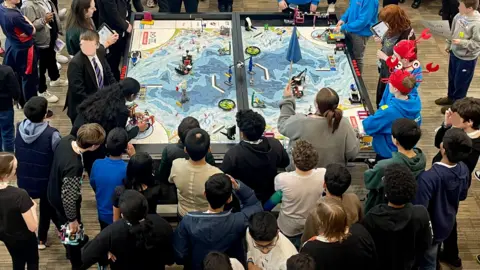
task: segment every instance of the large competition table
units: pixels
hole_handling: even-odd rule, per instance
[[[279,102],[282,98],[283,90],[292,73],[303,80],[303,96],[297,99],[296,113],[311,113],[316,92],[323,87],[330,87],[337,91],[341,101],[340,107],[356,131],[361,141],[360,159],[373,156],[369,137],[364,135],[362,120],[368,113],[373,113],[373,108],[361,76],[357,74],[348,49],[337,51],[339,45],[326,43],[321,37],[330,24],[336,23],[336,15],[315,17],[315,26],[313,16],[305,16],[305,23],[296,25],[303,59],[293,65],[294,72],[290,73],[290,64],[286,59],[287,50],[292,32],[291,15],[280,13],[219,13],[173,14],[158,13],[152,14],[153,22],[142,23],[143,13],[133,13],[131,20],[133,27],[126,50],[122,76],[136,78],[143,87],[135,103],[137,111],[145,111],[155,119],[153,126],[133,140],[137,151],[146,151],[157,159],[165,146],[178,141],[177,128],[181,120],[188,115],[198,119],[202,128],[208,131],[211,136],[211,149],[216,159],[221,160],[225,152],[239,141],[239,133],[235,126],[235,115],[237,110],[251,108],[264,116],[267,124],[266,132],[287,144],[288,140],[277,131],[277,121],[280,113]],[[351,103],[352,91],[357,91],[360,102]],[[245,28],[247,17],[253,27],[249,29]]]

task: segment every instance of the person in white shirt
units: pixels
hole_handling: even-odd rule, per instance
[[[247,245],[248,249],[247,254],[248,270],[257,270],[261,269],[266,270],[286,270],[286,261],[292,256],[298,253],[294,245],[279,230],[275,216],[269,212],[258,212],[251,216],[249,220],[249,227],[246,234]]]
[[[268,211],[281,201],[281,207],[278,219],[278,225],[282,233],[289,238],[296,247],[300,248],[300,239],[303,233],[305,222],[311,210],[315,208],[317,200],[320,199],[323,192],[325,168],[315,168],[318,161],[318,154],[313,145],[306,141],[302,140],[298,140],[295,144],[292,151],[292,156],[295,166],[295,171],[282,173],[277,175],[274,182],[276,192],[264,206],[264,210]]]

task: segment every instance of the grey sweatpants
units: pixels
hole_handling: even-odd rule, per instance
[[[353,55],[353,59],[356,60],[358,66],[361,73],[362,73],[363,69],[363,59],[366,46],[369,37],[362,36],[352,33],[347,32],[346,34],[347,44],[349,45],[349,49],[351,49]]]

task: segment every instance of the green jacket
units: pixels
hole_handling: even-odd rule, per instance
[[[382,203],[386,203],[385,199],[383,181],[384,171],[387,166],[393,164],[404,164],[410,168],[415,177],[425,170],[426,164],[426,158],[422,151],[418,148],[413,148],[417,155],[413,158],[409,158],[403,154],[398,152],[392,153],[392,158],[384,160],[379,161],[373,168],[368,170],[364,172],[364,176],[365,188],[369,190],[365,204],[365,215],[372,208],[377,205]]]

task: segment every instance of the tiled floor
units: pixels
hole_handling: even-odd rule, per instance
[[[441,123],[443,118],[439,112],[439,108],[432,102],[437,98],[446,94],[448,57],[443,51],[444,39],[440,37],[434,37],[429,40],[420,42],[419,51],[420,60],[424,63],[433,62],[441,65],[439,72],[427,75],[419,90],[422,99],[423,107],[422,113],[423,117],[422,131],[423,135],[420,145],[430,160],[437,151],[433,146],[434,129]],[[467,200],[461,204],[458,216],[459,228],[459,243],[461,256],[464,262],[464,269],[480,269],[480,265],[476,262],[474,256],[480,253],[480,182],[473,180]],[[56,240],[52,229],[50,235],[52,246],[45,250],[40,252],[41,269],[70,269],[62,246]],[[410,8],[411,3],[409,1],[401,6],[405,8],[412,21],[417,34],[423,29],[420,20],[439,20],[437,13],[440,7],[440,1],[426,1],[419,9],[415,10]],[[97,221],[96,206],[91,189],[87,183],[83,189],[83,196],[82,215],[88,235],[95,236],[99,227]],[[363,78],[373,98],[378,77],[376,66],[375,52],[380,47],[371,40],[367,48]],[[52,125],[58,128],[62,134],[67,134],[70,129],[70,122],[62,110],[65,98],[66,88],[51,88],[50,90],[60,98],[59,102],[51,106],[55,114],[51,121]],[[234,11],[277,11],[276,0],[234,0]],[[11,269],[10,257],[2,244],[0,250],[0,269]],[[471,86],[468,96],[480,97],[480,72],[477,72]],[[215,0],[200,1],[200,12],[215,11],[217,4]],[[348,3],[343,0],[339,0],[336,11],[341,15]],[[356,191],[362,184],[361,174],[356,173],[354,179]],[[60,0],[60,7],[66,7],[70,6],[70,1]],[[15,118],[20,119],[24,115],[18,111]],[[319,8],[326,9],[326,3],[322,2]],[[67,67],[65,64],[61,73],[64,74]],[[359,168],[354,171],[362,170]]]

